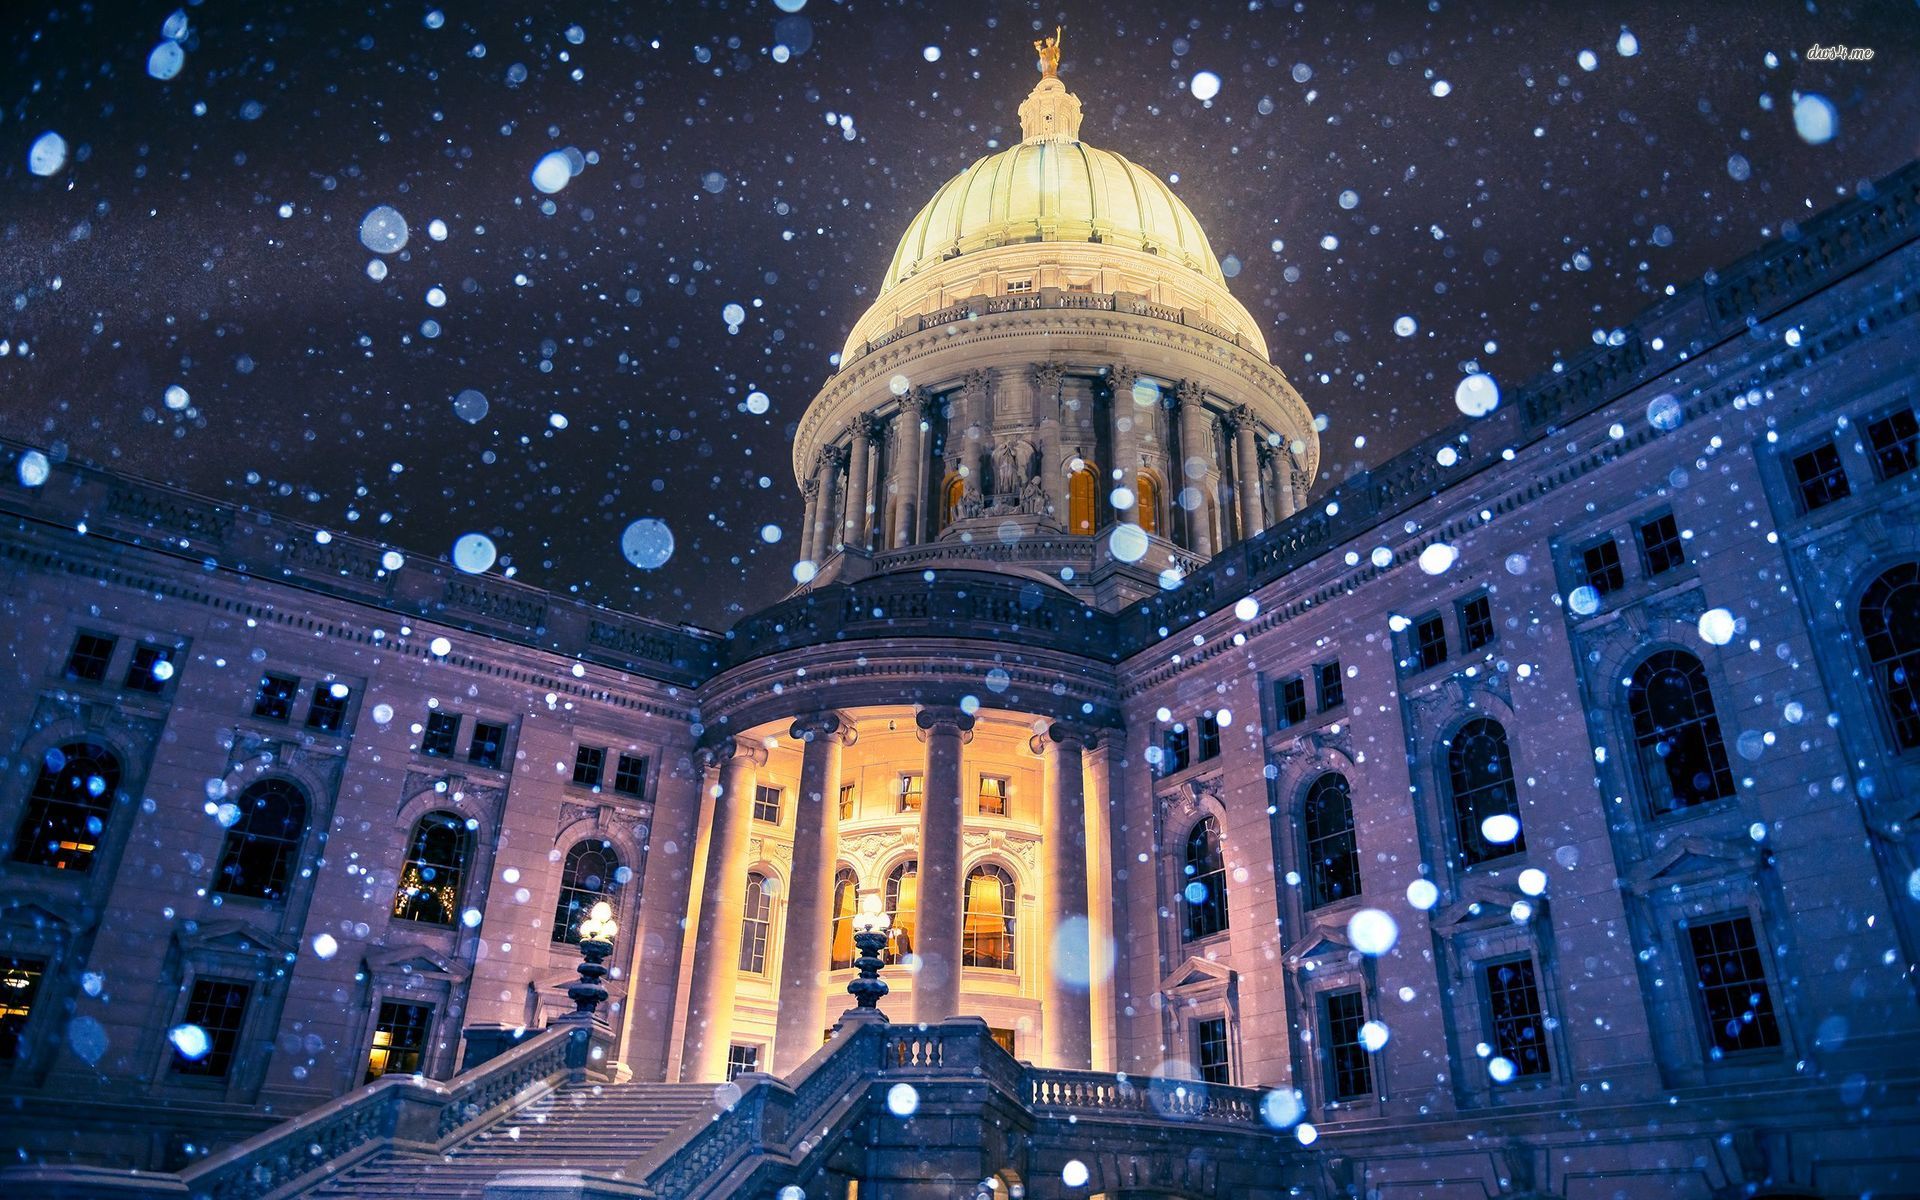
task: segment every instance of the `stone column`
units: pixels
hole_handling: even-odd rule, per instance
[[[715,800],[696,936],[682,1075],[688,1081],[721,1081],[725,1076],[740,956],[749,822],[760,767],[768,758],[764,749],[730,739],[704,753],[720,764],[720,793]]]
[[[1245,540],[1254,537],[1264,529],[1258,460],[1256,421],[1250,409],[1243,405],[1234,412],[1235,423],[1236,478],[1241,516],[1241,539]]]
[[[870,449],[870,422],[865,414],[860,414],[853,420],[848,482],[846,489],[845,508],[841,539],[844,544],[863,551],[868,548],[867,532],[869,521],[869,513],[867,492]]]
[[[1114,462],[1107,466],[1103,486],[1109,494],[1115,487],[1124,487],[1128,496],[1134,495],[1140,466],[1137,434],[1142,412],[1134,401],[1133,389],[1138,374],[1125,364],[1114,364],[1109,371],[1110,397],[1109,401],[1110,441]],[[1114,521],[1132,522],[1137,520],[1137,506],[1131,503],[1114,509]]]
[[[843,747],[854,739],[853,725],[830,712],[792,723],[789,736],[804,741],[800,782],[796,806],[793,856],[780,972],[779,1001],[773,1062],[773,1073],[783,1076],[799,1066],[819,1048],[827,1022],[826,974],[829,970],[834,876],[838,860],[838,795]]]
[[[1204,406],[1204,388],[1194,381],[1183,381],[1174,394],[1179,416],[1179,461],[1174,482],[1176,504],[1189,489],[1201,496],[1201,505],[1189,511],[1182,503],[1189,550],[1202,557],[1212,557],[1213,547],[1208,508],[1212,492],[1215,458],[1211,434],[1211,422]]]
[[[1032,738],[1032,748],[1045,759],[1045,794],[1042,957],[1046,964],[1043,998],[1043,1062],[1054,1069],[1091,1070],[1091,1017],[1090,994],[1092,944],[1088,917],[1087,832],[1082,751],[1094,742],[1091,731],[1056,721],[1045,735]]]
[[[915,545],[925,487],[925,462],[928,451],[927,431],[924,425],[931,399],[924,389],[914,389],[902,402],[901,413],[896,425],[903,459],[899,478],[903,491],[898,508],[895,535],[895,546]]]
[[[956,708],[927,708],[917,714],[916,723],[925,733],[927,752],[921,819],[918,877],[917,952],[920,963],[914,982],[916,1022],[929,1023],[959,1015],[964,904],[961,750],[964,737],[973,728],[974,718]]]
[[[798,557],[800,561],[817,562],[814,552],[815,541],[814,534],[819,503],[818,475],[803,480],[801,487],[804,505],[801,524],[798,531],[799,543]]]
[[[1280,521],[1289,518],[1299,510],[1304,499],[1297,486],[1294,459],[1290,449],[1282,448],[1276,451],[1275,473],[1277,486],[1276,505]]]
[[[842,460],[842,453],[837,446],[821,447],[815,471],[817,494],[810,530],[811,559],[816,562],[822,561],[834,552],[836,541],[837,511],[833,501],[835,482]]]

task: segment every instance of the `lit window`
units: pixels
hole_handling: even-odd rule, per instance
[[[595,838],[576,843],[566,854],[550,937],[552,943],[576,944],[580,941],[579,923],[598,901],[606,901],[617,908],[621,868],[617,852],[609,841]]]
[[[284,723],[290,719],[294,701],[299,689],[300,681],[297,677],[276,673],[266,673],[260,679],[252,712],[256,718]]]
[[[1004,777],[982,775],[979,782],[978,801],[978,812],[982,815],[988,815],[1004,817],[1008,815],[1009,780]]]
[[[119,761],[107,748],[93,742],[71,742],[45,751],[15,835],[11,858],[18,862],[80,872],[89,871],[111,815],[121,777]]]
[[[1006,293],[1013,294],[1031,292],[1033,288],[1033,281],[1029,279],[1007,281],[1005,287]]]
[[[394,898],[393,913],[395,918],[448,927],[455,925],[463,893],[464,878],[472,849],[472,837],[462,817],[450,812],[438,811],[426,814],[415,825]]]
[[[1095,528],[1097,501],[1097,486],[1095,473],[1091,463],[1084,464],[1073,470],[1068,479],[1068,516],[1067,529],[1070,534],[1085,536],[1091,535]]]
[[[892,937],[885,956],[889,962],[895,962],[903,956],[913,953],[913,942],[917,904],[917,860],[908,859],[895,866],[887,877],[885,892],[885,908],[892,916]]]
[[[306,827],[307,802],[303,791],[285,779],[271,778],[257,781],[244,789],[237,802],[238,818],[227,830],[214,886],[217,892],[280,903],[284,901]]]
[[[387,1074],[414,1074],[421,1071],[433,1010],[431,1005],[383,1001],[376,1021],[365,1080],[369,1082]]]
[[[858,908],[857,877],[851,869],[842,867],[836,872],[833,883],[830,925],[830,969],[852,968],[855,955],[853,920]]]
[[[741,1074],[758,1072],[759,1046],[734,1044],[729,1046],[726,1069],[726,1080],[731,1081]]]
[[[1015,946],[1014,941],[1017,899],[1011,878],[1003,869],[991,864],[980,864],[969,873],[965,891],[962,966],[1009,970],[1015,967]]]
[[[921,809],[924,796],[924,775],[919,773],[910,773],[900,775],[898,812],[916,812]]]
[[[175,1040],[171,1066],[177,1074],[219,1078],[227,1074],[236,1052],[250,991],[249,984],[207,979],[196,979],[183,1015],[182,1024],[198,1028],[204,1034],[204,1052],[194,1056],[189,1051],[199,1039],[179,1038]]]
[[[857,784],[847,783],[840,786],[838,796],[838,816],[840,820],[848,820],[852,818],[855,810]]]
[[[747,876],[738,970],[758,975],[765,975],[770,931],[771,899],[767,892],[767,880],[765,875],[755,872]]]
[[[46,968],[45,961],[13,957],[0,958],[0,1062],[18,1061],[27,1058],[29,1047],[26,1040],[27,1028]]]
[[[1712,1057],[1717,1059],[1725,1055],[1780,1046],[1780,1034],[1751,918],[1740,916],[1690,926],[1687,931]]]
[[[752,810],[752,817],[756,821],[777,825],[780,821],[783,798],[783,790],[777,787],[765,785],[757,785]]]
[[[1834,443],[1829,439],[1794,457],[1791,464],[1801,512],[1810,513],[1846,498],[1851,494],[1850,483]]]
[[[457,736],[461,718],[458,714],[436,711],[429,712],[420,751],[429,756],[448,757],[453,756],[457,743]]]
[[[577,786],[596,788],[600,787],[606,754],[606,750],[601,747],[577,746],[572,776],[572,783]]]
[[[1135,513],[1137,523],[1145,532],[1155,533],[1159,532],[1160,488],[1154,477],[1143,473],[1137,476]]]

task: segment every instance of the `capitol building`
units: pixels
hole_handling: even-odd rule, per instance
[[[786,1200],[1216,1197],[1424,1200],[1920,1196],[1920,190],[1916,163],[1656,305],[1528,383],[1467,385],[1461,416],[1403,454],[1329,488],[1312,415],[1226,278],[1195,213],[1150,169],[1080,140],[1082,106],[1053,59],[1018,111],[1022,137],[944,183],[913,219],[792,441],[802,498],[794,592],[721,632],[669,624],[5,442],[0,500],[7,686],[0,694],[0,1177],[13,1197],[775,1197]],[[583,923],[589,961],[606,945],[605,1000],[581,999]],[[877,968],[884,1019],[846,1009]]]

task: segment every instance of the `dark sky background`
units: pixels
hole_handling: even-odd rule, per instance
[[[1385,458],[1454,416],[1454,384],[1472,367],[1514,386],[1680,285],[1920,153],[1920,10],[1912,3],[1523,4],[957,3],[460,4],[279,2],[188,4],[183,67],[165,82],[146,68],[175,4],[13,4],[0,37],[0,433],[81,458],[441,557],[463,532],[487,533],[518,579],[673,621],[721,626],[790,588],[799,503],[787,456],[793,429],[917,207],[974,158],[1019,137],[1015,107],[1035,80],[1031,38],[1065,21],[1063,77],[1087,108],[1083,137],[1175,180],[1270,339],[1275,359],[1326,421],[1323,483]],[[621,531],[641,516],[666,521],[677,543],[665,567],[641,571],[621,557]],[[411,237],[375,282],[359,226],[382,203],[406,217]],[[542,156],[571,147],[591,162],[550,198],[530,182]],[[1824,142],[1796,129],[1796,94],[1815,93],[1838,121]],[[69,143],[66,163],[45,178],[29,170],[29,147],[47,130]],[[1813,44],[1871,47],[1872,62],[1806,62]],[[469,388],[490,401],[478,424],[460,419],[452,399]],[[1210,105],[1190,85],[1201,70],[1223,81]]]

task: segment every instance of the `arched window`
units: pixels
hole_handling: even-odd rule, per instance
[[[596,903],[605,900],[617,908],[622,872],[617,851],[611,843],[603,839],[593,838],[576,843],[566,854],[550,939],[554,943],[578,944],[580,937],[578,925]]]
[[[738,967],[741,972],[764,975],[766,971],[771,918],[771,898],[768,893],[766,875],[753,871],[747,876]]]
[[[1361,894],[1359,865],[1348,781],[1338,773],[1329,772],[1318,777],[1307,790],[1303,806],[1303,824],[1306,846],[1307,904],[1312,908]]]
[[[278,902],[284,900],[306,829],[307,802],[303,791],[286,779],[270,778],[256,781],[242,792],[237,803],[239,818],[228,828],[214,888],[221,893]]]
[[[1010,970],[1015,966],[1015,924],[1017,899],[1011,877],[999,866],[981,863],[968,874],[964,909],[963,966]]]
[[[853,941],[853,919],[858,909],[857,876],[851,868],[842,867],[836,872],[833,883],[831,927],[831,969],[851,968],[855,957],[855,947]]]
[[[1094,532],[1096,515],[1097,481],[1093,463],[1083,461],[1070,475],[1068,481],[1068,521],[1067,530],[1070,534],[1088,536]]]
[[[895,866],[887,876],[884,901],[886,910],[891,916],[893,934],[887,954],[888,961],[892,962],[912,952],[917,906],[917,860],[908,859]]]
[[[1447,759],[1452,804],[1462,864],[1469,866],[1525,850],[1525,842],[1520,827],[1508,739],[1501,724],[1485,717],[1466,722],[1451,740]]]
[[[1150,533],[1158,533],[1160,526],[1159,520],[1160,506],[1160,488],[1154,477],[1142,472],[1136,478],[1136,520],[1142,529]]]
[[[1628,687],[1628,699],[1641,771],[1654,810],[1661,813],[1734,795],[1733,782],[1704,666],[1696,657],[1683,651],[1667,650],[1650,655],[1632,674]]]
[[[473,840],[464,818],[452,812],[437,811],[426,814],[416,823],[394,898],[393,914],[396,918],[450,927],[457,921]]]
[[[1861,630],[1874,681],[1895,743],[1902,750],[1920,749],[1920,563],[1909,563],[1893,568],[1878,577],[1862,598],[1859,611]]]
[[[1180,904],[1183,914],[1183,941],[1196,941],[1224,932],[1228,927],[1225,861],[1218,820],[1209,814],[1192,827],[1186,840],[1180,881]]]
[[[942,525],[950,524],[958,515],[960,503],[965,493],[965,481],[961,476],[956,475],[949,478],[943,488]]]
[[[15,834],[12,857],[17,862],[83,872],[89,871],[109,820],[121,778],[120,763],[111,751],[95,742],[75,741],[46,751]]]

